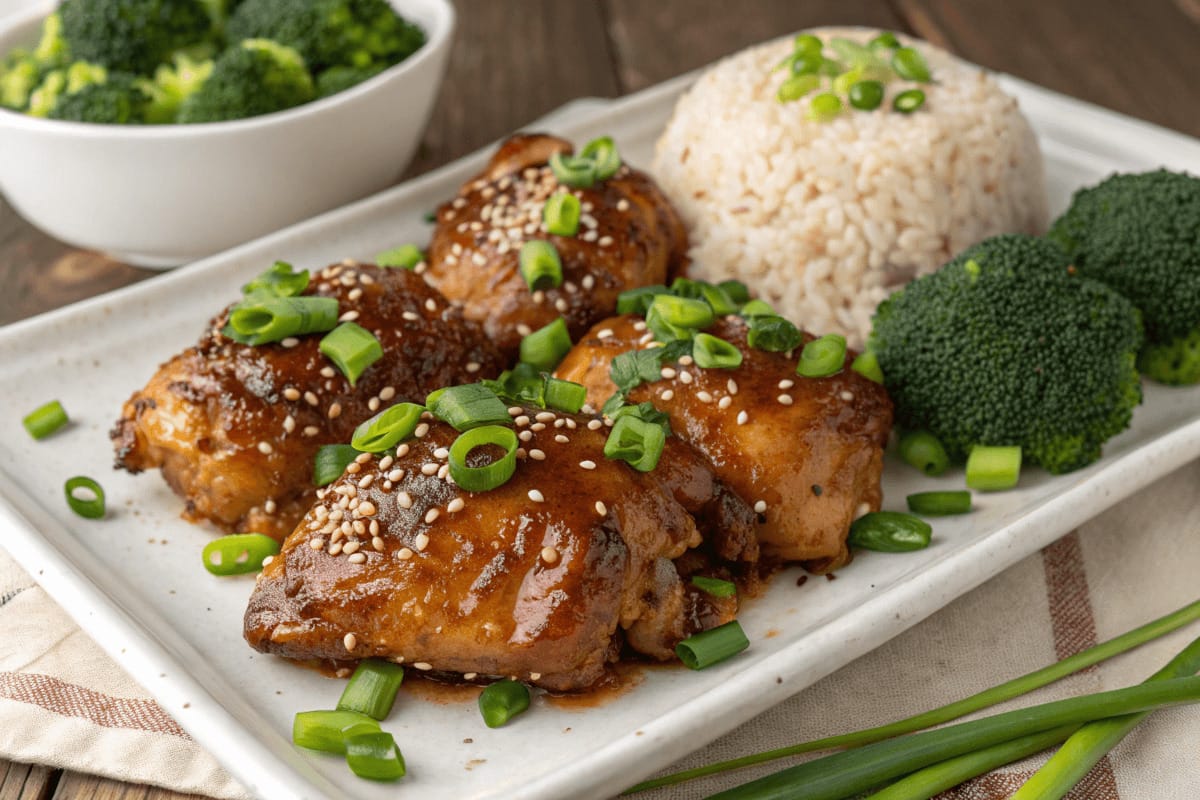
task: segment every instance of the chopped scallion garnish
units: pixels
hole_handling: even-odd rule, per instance
[[[310,282],[310,274],[306,269],[295,273],[291,264],[281,261],[276,261],[270,268],[261,273],[242,287],[243,294],[247,296],[258,294],[272,295],[280,297],[298,296],[304,292]]]
[[[353,387],[358,379],[366,369],[383,355],[382,348],[377,338],[370,332],[353,322],[344,322],[321,339],[319,348],[340,370]]]
[[[880,384],[884,384],[884,376],[876,354],[870,350],[866,350],[859,354],[854,360],[851,365],[851,369],[872,381]]]
[[[313,485],[318,488],[330,484],[342,475],[347,465],[352,461],[362,452],[350,445],[340,444],[322,445],[318,450],[314,460]]]
[[[788,352],[800,345],[803,340],[803,336],[797,327],[789,321],[772,313],[748,318],[747,344],[754,348],[770,352]]]
[[[745,301],[740,311],[741,315],[747,318],[751,318],[759,316],[778,316],[772,306],[765,302],[759,299]]]
[[[929,81],[931,77],[928,66],[923,56],[914,47],[898,47],[893,53],[891,63],[892,67],[899,76],[904,79],[923,83]]]
[[[838,334],[827,334],[806,344],[802,352],[796,371],[798,375],[813,378],[827,377],[839,373],[843,368],[846,352],[846,339]]]
[[[663,321],[674,327],[690,329],[704,329],[714,322],[713,309],[706,301],[663,294],[655,297],[647,314],[648,325],[650,314],[657,313]]]
[[[66,480],[64,488],[67,503],[72,510],[81,517],[92,519],[102,518],[105,514],[106,508],[104,491],[98,482],[88,476],[76,476]]]
[[[297,713],[294,718],[293,729],[293,744],[313,750],[344,755],[346,753],[345,732],[349,729],[354,728],[357,735],[366,730],[380,731],[379,722],[364,714],[347,710],[318,710]]]
[[[781,102],[789,102],[797,100],[803,97],[820,86],[821,80],[820,76],[814,73],[820,64],[820,59],[807,59],[803,55],[793,67],[794,70],[798,68],[804,70],[801,74],[795,74],[780,85],[777,91],[777,99]]]
[[[680,642],[675,649],[676,654],[687,667],[694,670],[704,669],[729,658],[746,649],[749,645],[749,641],[739,623],[734,620],[714,628],[694,635]]]
[[[624,461],[639,471],[648,472],[654,469],[660,458],[665,445],[666,433],[662,426],[644,420],[631,414],[620,416],[613,425],[606,440],[603,452],[606,458]]]
[[[670,293],[669,289],[663,285],[652,285],[625,290],[618,295],[617,304],[617,314],[636,314],[644,317],[657,295]]]
[[[1010,489],[1016,486],[1019,479],[1022,460],[1022,449],[1017,446],[989,446],[975,445],[968,456],[966,467],[966,483],[969,488],[985,491],[996,491]]]
[[[924,92],[919,89],[912,89],[900,93],[893,99],[893,109],[902,113],[911,113],[917,110],[924,104],[926,97]]]
[[[379,731],[347,733],[345,739],[346,757],[347,765],[356,776],[377,781],[394,781],[406,776],[406,766],[402,755],[391,733]]]
[[[459,487],[472,492],[490,491],[506,483],[515,472],[518,438],[512,429],[496,425],[490,425],[472,429],[460,434],[449,449],[448,463],[450,468],[450,476]],[[495,446],[504,449],[504,455],[486,464],[475,466],[470,466],[469,457],[474,449],[487,446]]]
[[[927,548],[931,542],[932,527],[926,522],[910,514],[899,512],[880,511],[865,514],[854,521],[851,525],[847,542],[849,546],[875,551],[896,553],[916,551]]]
[[[958,491],[932,491],[909,494],[906,498],[907,506],[913,513],[931,516],[954,515],[967,513],[971,510],[972,500],[970,491],[962,490]]]
[[[59,400],[53,400],[43,405],[26,415],[22,420],[23,425],[29,434],[35,439],[40,440],[46,438],[68,424],[69,420],[68,415]]]
[[[525,242],[520,249],[518,258],[520,273],[531,291],[558,288],[563,282],[562,264],[557,250],[551,242],[538,239],[532,239]]]
[[[424,255],[418,246],[412,244],[406,244],[377,253],[374,260],[377,266],[392,268],[414,269],[418,264],[424,260]]]
[[[597,180],[606,180],[614,175],[618,171],[622,164],[620,155],[611,137],[605,136],[593,140],[587,143],[580,152],[580,157],[589,159],[595,164],[595,176]]]
[[[380,659],[367,659],[359,662],[337,705],[338,710],[359,712],[377,720],[384,720],[390,713],[404,676],[404,668],[398,664]]]
[[[586,387],[581,384],[547,376],[545,384],[545,407],[572,413],[579,413],[586,401],[587,391]]]
[[[209,542],[203,549],[202,554],[203,565],[211,574],[219,576],[239,575],[259,572],[262,568],[263,560],[280,552],[280,546],[277,541],[265,535],[256,533],[248,533],[222,536]]]
[[[431,395],[427,403],[429,410],[437,417],[448,423],[459,432],[486,425],[507,424],[510,420],[506,405],[493,390],[480,383],[476,383],[444,388]]]
[[[881,105],[884,94],[884,87],[881,81],[875,80],[858,80],[850,85],[848,92],[848,98],[851,105],[855,108],[868,111],[876,109]]]
[[[549,158],[549,165],[553,173],[560,184],[574,188],[590,188],[597,179],[595,162],[588,158],[565,155],[561,153],[556,153]]]
[[[498,728],[506,724],[514,717],[525,711],[530,705],[530,696],[527,687],[518,681],[510,680],[502,680],[491,684],[483,690],[478,699],[478,706],[485,723],[490,728]]]
[[[707,283],[700,283],[700,295],[712,308],[715,315],[722,316],[738,313],[739,303],[732,298],[721,286]]]
[[[581,205],[579,199],[572,194],[565,192],[559,192],[552,195],[546,201],[543,208],[543,219],[550,234],[567,237],[573,236],[577,233],[581,214]]]
[[[351,449],[361,452],[381,453],[391,448],[412,435],[420,421],[424,408],[414,403],[402,402],[391,406],[360,424],[354,431],[351,441]]]
[[[725,580],[701,576],[691,576],[690,583],[711,596],[722,598],[732,597],[736,595],[737,590],[736,584]]]
[[[571,348],[570,335],[564,319],[561,317],[524,337],[520,343],[519,356],[521,362],[530,364],[537,368],[548,372],[553,370]]]
[[[748,288],[743,282],[733,279],[720,282],[717,286],[738,305],[742,305],[750,301],[750,296]]]
[[[305,296],[301,297],[282,297],[263,295],[254,295],[231,309],[228,323],[222,331],[224,335],[241,343],[255,346],[279,341],[288,337],[328,331],[337,324],[338,302],[335,298]]]
[[[898,446],[899,454],[905,462],[930,476],[940,475],[949,467],[950,459],[941,441],[927,431],[906,431],[900,438]]]
[[[810,101],[808,112],[809,118],[815,121],[822,122],[829,121],[837,117],[843,110],[842,100],[835,94],[831,92],[823,92],[813,97]]]
[[[692,352],[696,365],[702,368],[717,368],[728,369],[735,368],[741,365],[743,358],[741,351],[734,344],[706,333],[697,333],[693,340],[693,348]]]

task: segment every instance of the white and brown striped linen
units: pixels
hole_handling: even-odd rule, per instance
[[[1200,462],[1192,463],[959,599],[909,631],[682,761],[675,770],[817,737],[879,724],[949,702],[1084,649],[1200,597]],[[39,588],[0,551],[0,757],[61,767],[223,798],[244,798],[245,792],[130,678],[101,652]],[[1161,711],[1148,719],[1070,795],[1071,800],[1198,800],[1200,796],[1200,707]],[[998,710],[1136,683],[1153,672],[1200,632],[1196,625],[1004,706]],[[1045,758],[1037,756],[943,794],[939,800],[997,800],[1008,797]],[[647,794],[647,800],[675,800],[702,796],[783,766],[778,764]]]

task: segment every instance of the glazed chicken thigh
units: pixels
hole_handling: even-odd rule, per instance
[[[658,660],[672,657],[675,644],[698,629],[729,620],[735,601],[714,602],[683,584],[672,561],[701,543],[698,527],[675,495],[697,505],[720,495],[700,461],[677,464],[666,481],[656,472],[642,473],[603,456],[607,428],[580,417],[533,408],[515,416],[522,441],[513,478],[489,492],[468,492],[449,479],[448,450],[458,434],[451,426],[431,418],[391,455],[363,454],[338,481],[319,492],[319,498],[262,573],[245,616],[245,636],[255,649],[290,657],[340,660],[383,657],[425,670],[512,677],[553,690],[578,690],[592,685],[617,656],[623,643]]]
[[[185,517],[195,520],[205,519],[228,531],[256,531],[282,540],[313,502],[312,468],[320,445],[347,442],[354,428],[382,405],[404,399],[422,400],[434,388],[496,374],[504,365],[479,328],[409,270],[340,263],[314,275],[305,294],[337,298],[341,320],[353,320],[376,335],[384,354],[352,385],[318,348],[321,335],[309,335],[253,347],[237,343],[221,334],[229,309],[213,320],[197,345],[170,359],[126,404],[112,433],[117,466],[133,472],[160,467],[168,484],[185,502]]]
[[[456,198],[439,208],[423,276],[453,302],[460,303],[467,318],[478,321],[506,355],[515,358],[521,337],[563,316],[574,339],[594,322],[612,313],[619,293],[629,288],[662,283],[683,267],[687,245],[685,230],[673,207],[649,176],[626,165],[610,178],[580,190],[561,185],[546,162],[556,153],[571,153],[570,142],[546,135],[517,135],[504,142],[482,173],[461,188]],[[543,239],[553,242],[562,262],[563,282],[560,287],[531,292],[519,269],[519,253],[526,240]],[[580,199],[582,212],[578,234],[572,237],[547,234],[542,218],[545,201],[557,192],[570,192]]]
[[[733,369],[699,369],[689,357],[663,365],[660,380],[639,385],[628,394],[630,403],[649,401],[668,414],[675,434],[707,459],[716,475],[755,509],[757,538],[764,555],[805,563],[812,571],[829,571],[850,560],[845,541],[851,521],[861,514],[879,509],[883,450],[891,429],[892,407],[884,388],[850,369],[851,353],[839,374],[823,378],[807,378],[796,375],[797,354],[768,352],[748,346],[746,322],[738,316],[719,317],[706,332],[732,343],[743,355],[742,365]],[[598,408],[617,390],[608,373],[613,359],[619,354],[651,344],[642,318],[629,315],[601,321],[571,350],[557,369],[556,376],[586,385],[589,403]]]

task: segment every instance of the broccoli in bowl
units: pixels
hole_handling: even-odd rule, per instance
[[[351,88],[400,62],[425,45],[424,31],[400,17],[386,0],[66,0],[43,22],[41,39],[33,49],[13,51],[0,59],[0,107],[40,117],[106,124],[158,124],[212,122],[246,118],[284,110]]]
[[[968,249],[933,274],[917,279],[884,301],[875,314],[870,342],[896,407],[897,422],[905,428],[926,430],[938,437],[952,457],[964,459],[975,445],[1020,446],[1024,460],[1056,474],[1078,469],[1100,458],[1102,443],[1128,427],[1134,409],[1142,399],[1135,358],[1143,339],[1139,312],[1127,299],[1103,284],[1071,271],[1064,253],[1048,241],[1015,234],[994,237]]]

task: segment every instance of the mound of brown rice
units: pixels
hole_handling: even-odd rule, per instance
[[[999,232],[1043,232],[1047,220],[1042,161],[1035,137],[1013,98],[1003,93],[991,76],[924,42],[916,43],[929,64],[934,82],[921,87],[927,94],[925,106],[908,116],[891,110],[891,96],[913,84],[892,83],[880,108],[870,113],[851,108],[829,123],[808,120],[808,98],[780,104],[775,93],[784,76],[773,68],[793,50],[791,36],[746,50],[718,62],[680,99],[657,147],[653,172],[689,224],[693,276],[709,280],[740,279],[796,323],[815,333],[841,332],[857,345],[865,339],[875,307],[888,293],[918,275],[932,271],[968,245]],[[875,31],[825,29],[814,32],[826,39],[837,35],[865,42]]]

